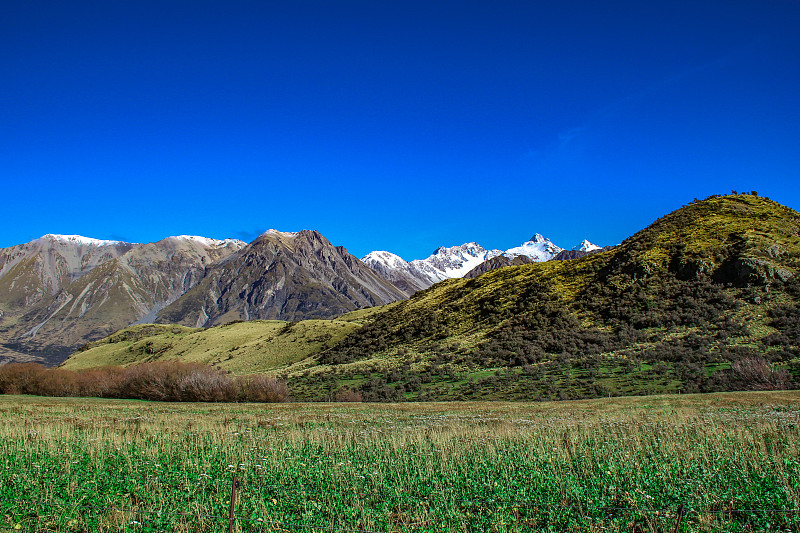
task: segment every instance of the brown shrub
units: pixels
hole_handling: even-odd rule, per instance
[[[784,370],[777,370],[767,361],[762,357],[751,357],[736,361],[731,364],[731,372],[733,376],[742,382],[747,390],[783,390],[788,388],[790,383],[790,377],[788,372]]]
[[[284,402],[289,400],[289,392],[286,383],[265,375],[253,375],[237,379],[242,393],[242,399],[246,401],[273,403]]]
[[[113,367],[74,371],[57,368],[46,368],[36,364],[10,364],[0,367],[0,394],[29,394],[49,396],[89,396],[113,398],[126,398],[165,401],[231,402],[237,401],[276,402],[288,401],[289,396],[286,384],[274,378],[260,375],[234,378],[219,369],[195,363],[183,363],[175,361],[145,363],[125,368]]]
[[[363,397],[361,393],[352,389],[348,388],[343,388],[338,391],[334,397],[334,401],[339,402],[363,402]]]
[[[38,364],[32,363],[11,363],[0,367],[0,392],[7,394],[35,394],[38,389],[38,384],[41,378],[41,374],[45,372],[45,368]]]

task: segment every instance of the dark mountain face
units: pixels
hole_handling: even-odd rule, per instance
[[[331,317],[360,308],[388,303],[405,297],[401,291],[380,277],[341,247],[333,247],[320,233],[308,231],[292,234],[271,231],[249,245],[234,240],[220,241],[198,237],[171,237],[155,243],[140,245],[102,241],[75,236],[47,236],[27,244],[0,251],[0,359],[21,361],[28,360],[59,363],[78,346],[135,323],[162,321],[207,325],[236,320],[266,318],[297,319]]]
[[[510,266],[518,266],[534,262],[533,260],[526,256],[521,255],[511,258],[504,256],[498,256],[485,261],[473,269],[463,277],[467,279],[471,279],[493,270]]]
[[[608,246],[598,249],[589,251],[577,250],[563,250],[553,257],[552,260],[556,260],[560,261],[573,259],[577,259],[591,254],[596,253],[607,251],[613,248],[613,246]]]
[[[335,247],[316,231],[302,231],[298,233],[284,233],[271,231],[261,236],[239,252],[211,267],[202,282],[158,314],[158,321],[162,323],[176,323],[194,326],[213,325],[238,320],[265,319],[297,320],[311,318],[331,318],[349,311],[404,299],[405,295],[390,283],[383,279],[342,247]]]

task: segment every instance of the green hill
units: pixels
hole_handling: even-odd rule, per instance
[[[768,199],[747,195],[713,197],[688,205],[662,218],[609,251],[569,261],[539,263],[499,269],[471,280],[461,279],[445,281],[384,312],[336,346],[318,355],[322,366],[294,379],[293,388],[311,395],[344,384],[358,388],[368,397],[413,398],[568,398],[645,393],[783,387],[798,379],[798,336],[790,334],[799,327],[797,273],[800,268],[800,214]]]
[[[253,322],[200,330],[166,328],[147,338],[114,341],[115,335],[70,358],[65,366],[73,368],[160,358],[175,358],[212,363],[239,373],[267,371],[287,377],[293,395],[299,399],[331,398],[351,390],[366,399],[542,399],[794,387],[800,380],[800,282],[800,214],[768,199],[750,195],[731,195],[696,201],[660,219],[610,250],[576,259],[499,268],[473,279],[446,280],[402,302],[352,313],[333,321],[304,321],[291,326],[278,322]]]
[[[310,320],[298,322],[270,321],[238,322],[212,328],[191,328],[174,325],[139,325],[126,328],[104,339],[88,344],[62,364],[62,368],[75,370],[112,365],[119,366],[163,360],[178,360],[212,365],[237,374],[275,372],[305,359],[310,355],[335,344],[358,328],[358,323],[344,320]]]

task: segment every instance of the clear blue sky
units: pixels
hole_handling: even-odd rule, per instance
[[[145,242],[180,233],[249,240],[265,229],[315,229],[359,256],[373,249],[388,249],[408,259],[426,257],[436,246],[475,241],[492,248],[511,248],[538,231],[566,248],[584,239],[611,245],[693,198],[734,190],[754,190],[796,209],[800,208],[800,4],[798,0],[486,2],[219,1],[49,2],[10,0],[0,6],[0,174],[3,196],[0,247],[25,242],[49,232]]]

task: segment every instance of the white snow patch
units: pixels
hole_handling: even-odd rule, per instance
[[[266,234],[270,234],[279,235],[287,237],[292,238],[296,237],[299,233],[300,232],[287,232],[279,231],[275,229],[270,229],[263,233]]]
[[[208,248],[221,248],[230,245],[236,245],[242,247],[246,245],[245,242],[235,239],[228,239],[220,240],[201,236],[187,235],[179,235],[170,238],[192,241]]]
[[[431,256],[423,260],[415,260],[408,263],[436,282],[446,279],[462,277],[475,267],[487,260],[502,254],[502,250],[487,250],[477,243],[471,242],[458,246],[437,248]]]
[[[48,240],[57,242],[70,243],[92,246],[109,246],[123,244],[128,244],[123,241],[109,240],[101,240],[77,235],[46,234],[38,240]]]
[[[391,268],[401,268],[409,263],[407,262],[397,255],[387,251],[372,251],[362,258],[360,260],[369,266],[373,266],[377,264],[381,264]]]

